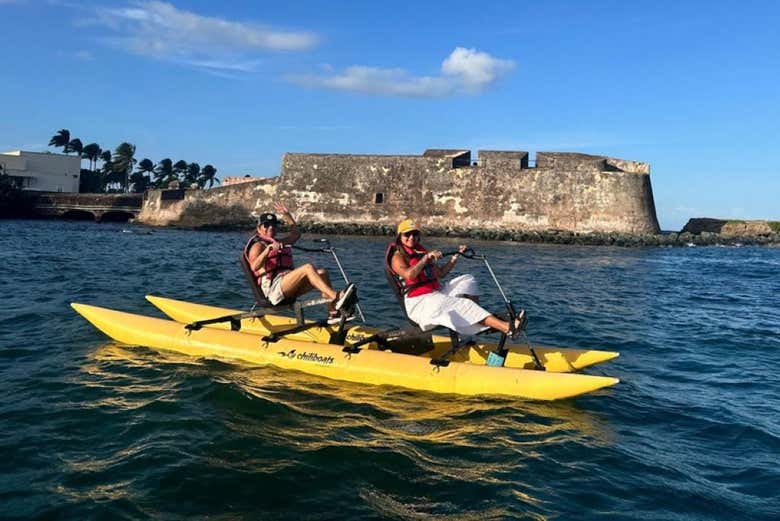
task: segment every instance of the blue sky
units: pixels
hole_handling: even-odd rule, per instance
[[[780,2],[633,1],[389,2],[298,1],[289,3],[240,1],[117,2],[0,0],[0,115],[0,149],[44,150],[52,134],[64,127],[85,143],[94,141],[109,149],[126,140],[137,145],[137,158],[183,160],[216,166],[220,175],[277,175],[283,152],[418,154],[427,148],[454,148],[584,152],[649,162],[659,220],[663,229],[679,229],[691,216],[780,219]]]

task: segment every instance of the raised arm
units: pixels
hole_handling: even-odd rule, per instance
[[[280,242],[291,245],[298,241],[300,239],[301,235],[296,222],[286,205],[282,201],[274,202],[274,206],[277,212],[286,220],[289,227],[289,232]]]

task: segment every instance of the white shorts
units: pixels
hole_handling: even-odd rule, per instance
[[[488,327],[478,323],[492,314],[471,300],[460,295],[478,295],[477,283],[473,276],[466,274],[455,278],[443,285],[441,289],[421,296],[405,298],[405,306],[408,316],[425,331],[429,330],[437,326],[444,326],[454,330],[463,335],[475,335]]]
[[[271,305],[276,305],[284,300],[285,297],[282,291],[281,285],[283,277],[289,272],[285,271],[276,275],[271,281],[267,277],[263,277],[260,286],[263,293]]]

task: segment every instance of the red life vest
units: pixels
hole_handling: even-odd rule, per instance
[[[403,285],[410,289],[405,294],[409,297],[414,297],[430,293],[436,290],[440,289],[440,285],[434,273],[434,266],[431,264],[427,264],[415,279],[403,279]],[[417,246],[417,250],[413,250],[403,245],[401,245],[406,253],[409,257],[409,267],[411,268],[421,261],[427,252],[425,248],[420,245]]]
[[[255,234],[248,242],[244,249],[244,255],[252,271],[256,278],[257,284],[260,286],[264,277],[272,281],[277,274],[291,271],[294,267],[291,246],[285,245],[279,250],[271,250],[266,258],[263,267],[258,269],[253,269],[249,256],[249,252],[251,248],[255,243],[259,242],[265,244],[267,248],[273,241],[265,237]]]

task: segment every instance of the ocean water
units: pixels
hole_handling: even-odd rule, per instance
[[[227,307],[248,307],[251,297],[235,260],[247,234],[147,228],[126,224],[50,221],[0,221],[0,519],[453,519],[564,519],[777,520],[780,508],[780,248],[615,248],[471,242],[472,247],[487,254],[505,289],[530,314],[529,336],[539,343],[621,351],[621,357],[585,372],[620,377],[618,386],[571,400],[547,402],[453,396],[338,382],[269,367],[240,366],[113,343],[69,309],[73,301],[160,316],[142,297],[151,293]],[[333,236],[345,268],[360,288],[361,305],[370,323],[391,327],[403,321],[380,270],[385,239]],[[482,281],[487,307],[499,308],[499,296],[481,265],[463,260],[459,267]],[[328,256],[299,253],[298,261],[310,260],[336,270]],[[457,242],[431,238],[426,244],[450,249]]]

